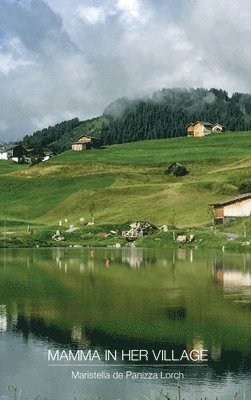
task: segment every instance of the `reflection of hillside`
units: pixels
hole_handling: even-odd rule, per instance
[[[181,354],[185,349],[188,352],[195,350],[199,351],[203,349],[208,349],[209,353],[209,365],[212,374],[216,371],[222,374],[233,371],[237,372],[251,369],[251,356],[244,356],[242,352],[230,352],[218,345],[207,346],[201,339],[196,338],[186,343],[169,343],[167,342],[158,344],[140,340],[131,340],[130,338],[110,336],[99,330],[89,330],[85,331],[81,326],[76,326],[66,330],[54,325],[48,325],[43,319],[26,315],[19,314],[17,318],[16,323],[11,325],[12,332],[21,332],[27,341],[32,340],[34,336],[39,340],[47,342],[54,346],[63,349],[67,349],[76,350],[81,348],[87,351],[92,348],[96,349],[98,348],[103,355],[106,348],[117,350],[119,355],[122,349],[143,348],[148,350],[150,355],[152,349],[158,350],[163,349],[170,355],[172,350],[176,355]],[[201,368],[198,362],[198,367],[192,369],[187,366],[186,375],[194,374],[195,370],[200,374]],[[129,363],[133,369],[133,363],[127,360],[123,361],[123,368],[128,368]],[[149,356],[149,364],[155,363],[153,359]],[[165,365],[165,360],[158,363]],[[186,365],[186,362],[181,363]]]
[[[64,330],[72,330],[71,338],[81,341],[82,329],[92,331],[99,328],[111,336],[122,336],[159,343],[163,341],[184,342],[195,333],[212,346],[215,342],[223,346],[228,344],[237,349],[250,347],[251,334],[250,329],[250,315],[244,313],[241,307],[235,307],[234,313],[235,321],[234,328],[232,322],[233,309],[231,301],[226,301],[222,293],[212,281],[211,274],[212,261],[216,255],[197,251],[150,250],[138,249],[107,249],[50,249],[11,252],[11,257],[7,257],[6,268],[0,270],[0,284],[1,304],[17,304],[18,314],[42,320],[46,326],[54,326]],[[215,274],[219,282],[222,272],[221,263],[217,261]],[[238,331],[236,337],[231,334],[237,325]],[[108,269],[103,262],[110,259],[110,265]],[[135,268],[127,268],[129,263]],[[242,335],[242,342],[237,338]],[[220,329],[215,330],[216,324]]]
[[[89,341],[86,336],[83,329],[79,326],[75,326],[67,330],[53,324],[47,322],[40,317],[35,317],[28,315],[18,314],[18,315],[14,323],[13,320],[9,325],[12,331],[21,332],[24,338],[28,340],[32,335],[42,340],[54,343],[54,344],[64,346],[71,347],[75,348],[79,346],[84,347],[88,345]],[[7,329],[7,322],[6,327]]]

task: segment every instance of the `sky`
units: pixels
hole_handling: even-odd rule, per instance
[[[181,87],[213,87],[225,89],[230,93],[237,92],[251,93],[251,4],[249,0],[59,0],[0,0],[0,143],[19,139],[25,135],[59,122],[77,117],[82,120],[101,115],[110,102],[125,96],[131,98],[147,95],[162,88]]]

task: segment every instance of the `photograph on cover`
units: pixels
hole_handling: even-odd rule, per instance
[[[0,313],[0,400],[251,400],[251,47],[250,36],[251,6],[249,0],[0,0]]]

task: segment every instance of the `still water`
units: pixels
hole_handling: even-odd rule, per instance
[[[178,395],[186,400],[203,398],[225,400],[233,398],[251,400],[251,254],[230,254],[214,251],[186,250],[182,249],[165,251],[133,248],[118,249],[9,249],[0,251],[0,399],[11,399],[32,400],[36,398],[51,400],[78,400],[86,398],[121,399],[132,399],[157,396],[162,392],[178,399]],[[183,362],[177,361],[184,349],[188,353],[193,350],[208,351],[208,362]],[[97,356],[86,360],[48,360],[48,349],[53,354],[64,354],[75,353],[82,348],[84,354]],[[162,349],[169,355],[173,352],[176,361],[154,360],[152,353],[156,354]],[[142,350],[148,358],[130,360],[122,356],[132,350]],[[104,357],[108,349],[114,357],[108,361]],[[78,371],[84,379],[74,379]]]

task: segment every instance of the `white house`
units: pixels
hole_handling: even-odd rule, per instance
[[[236,218],[240,218],[247,217],[251,216],[251,193],[245,193],[247,194],[240,195],[230,199],[212,204],[214,213],[214,220],[216,224],[222,223],[226,220]]]
[[[7,144],[0,147],[0,160],[6,160],[11,159],[14,161],[18,162],[19,158],[22,154],[23,151],[22,146],[21,146],[17,144]]]

